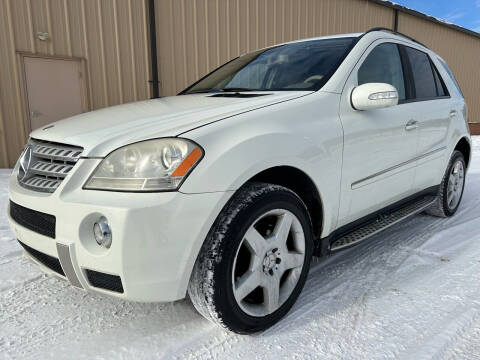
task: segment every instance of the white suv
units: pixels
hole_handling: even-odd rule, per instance
[[[293,305],[305,283],[312,255],[324,256],[355,244],[412,215],[424,211],[439,216],[453,216],[461,201],[471,145],[464,98],[446,63],[435,53],[408,37],[376,28],[366,33],[331,36],[286,43],[243,55],[220,67],[178,95],[99,110],[69,118],[33,132],[11,178],[9,213],[12,228],[26,254],[45,270],[67,279],[73,286],[134,301],[152,302],[181,300],[188,293],[196,309],[207,318],[238,334],[264,330],[282,318]]]

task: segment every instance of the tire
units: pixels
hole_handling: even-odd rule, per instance
[[[428,209],[427,208],[426,213],[433,216],[446,218],[454,215],[460,205],[463,194],[465,182],[466,166],[464,157],[462,153],[456,150],[455,150],[452,155],[442,180],[436,202]],[[452,201],[452,190],[455,190],[455,201]]]
[[[195,264],[189,284],[188,293],[195,308],[207,319],[231,331],[242,334],[247,334],[265,330],[279,321],[292,307],[299,295],[306,281],[313,251],[313,235],[311,222],[307,208],[300,198],[293,192],[284,187],[262,183],[248,183],[236,193],[223,209],[211,229],[202,247]],[[278,297],[275,286],[271,284],[279,284]],[[284,228],[289,231],[282,231],[282,224],[287,224]],[[286,238],[284,248],[281,239]],[[291,265],[296,267],[283,271]],[[291,227],[287,226],[291,219]],[[299,265],[302,258],[304,263]],[[254,287],[257,282],[261,285]],[[302,235],[304,245],[302,249]]]

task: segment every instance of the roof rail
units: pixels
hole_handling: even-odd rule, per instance
[[[375,27],[370,29],[363,34],[362,34],[360,38],[371,32],[380,31],[387,31],[392,33],[406,38],[426,48],[428,48],[427,46],[420,42],[416,40],[409,36],[395,30],[383,27]]]

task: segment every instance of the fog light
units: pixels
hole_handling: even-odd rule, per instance
[[[111,246],[112,240],[112,233],[109,225],[106,218],[102,216],[94,225],[93,229],[96,242],[101,246],[108,248]]]

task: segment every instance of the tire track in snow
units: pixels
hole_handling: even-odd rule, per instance
[[[342,286],[343,282],[337,283],[329,288],[330,296],[333,289],[338,288],[351,296],[354,291],[360,290],[360,303],[364,304],[371,293],[375,293],[396,271],[412,254],[411,250],[429,240],[433,231],[443,227],[441,220],[423,216],[419,216],[397,226],[371,239],[371,243],[366,243],[350,250],[355,258],[353,268],[359,271],[364,279],[376,279],[366,287],[364,282],[349,281],[346,288]],[[312,301],[317,298],[322,287],[311,286],[312,279],[309,280],[298,304],[283,322],[269,330],[265,334],[286,330],[290,327],[295,325],[288,321],[290,317],[295,318],[295,323],[304,318],[308,318],[310,313],[316,310],[315,305],[312,306]],[[346,255],[346,259],[341,259],[341,253],[333,256],[336,261],[328,261],[327,265],[319,264],[312,268],[310,279],[320,272],[331,267],[345,267],[345,263],[351,263],[350,255]],[[418,228],[418,226],[412,226],[412,222],[421,225],[428,219],[429,223],[426,227],[422,227],[422,231],[419,236],[415,234],[410,238],[406,237],[405,230],[411,227]],[[378,258],[381,252],[386,253],[386,257],[380,255],[381,262],[372,268],[370,257]],[[365,306],[359,310],[355,308],[353,312],[357,311],[357,316],[365,314],[367,307]],[[350,333],[354,333],[359,326],[349,326]],[[344,337],[348,338],[348,334],[341,333]],[[327,284],[331,285],[332,281],[327,280]],[[352,314],[346,316],[351,318]]]
[[[449,349],[454,348],[459,339],[463,337],[465,333],[471,329],[473,324],[480,323],[480,308],[466,308],[464,307],[456,312],[450,321],[448,327],[446,326],[439,329],[441,330],[423,344],[413,349],[409,349],[407,353],[401,353],[401,359],[440,359],[445,358],[446,354]]]
[[[340,300],[335,298],[340,293],[348,294],[348,298],[342,304],[350,311],[344,317],[358,319],[353,323],[345,322],[345,328],[339,332],[346,338],[352,337],[357,330],[359,321],[366,310],[366,300],[371,292],[375,292],[380,285],[388,278],[386,268],[397,269],[403,262],[403,258],[395,262],[396,266],[392,266],[392,257],[398,257],[397,253],[391,251],[392,240],[396,248],[405,242],[402,230],[395,227],[371,239],[371,243],[366,243],[359,246],[334,255],[323,263],[314,265],[309,275],[309,279],[297,303],[287,317],[277,325],[265,332],[261,337],[270,335],[280,332],[285,332],[294,327],[304,320],[308,320],[311,314],[319,310],[324,304],[325,300]],[[231,348],[231,343],[242,344],[244,337],[240,338],[234,335],[222,337],[216,341],[211,341],[207,347],[192,354],[196,358],[210,358],[222,352],[213,352],[218,349]],[[337,281],[328,279],[323,283],[311,284],[317,276],[323,275],[321,270],[329,270],[329,267],[334,269],[333,275],[350,273],[343,268],[353,267],[353,272],[363,274],[359,282],[342,279]],[[417,243],[421,244],[429,238],[430,232],[439,226],[439,221],[430,218],[432,222],[425,228],[425,232],[408,241],[410,246]],[[370,257],[378,257],[380,251],[389,255],[372,268]],[[365,287],[365,280],[376,279]],[[404,258],[411,256],[407,251],[403,251]],[[326,294],[327,299],[321,298],[318,293]],[[324,286],[325,284],[329,289],[325,291]],[[296,319],[293,323],[290,319]],[[392,235],[387,233],[393,231]],[[353,301],[348,307],[347,304]]]

